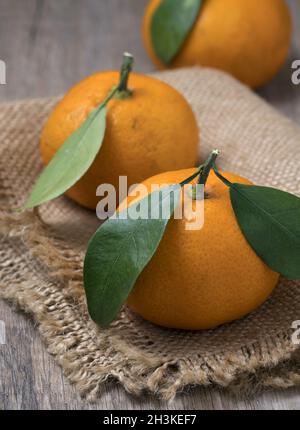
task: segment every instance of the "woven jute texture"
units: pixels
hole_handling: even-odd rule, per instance
[[[92,400],[100,396],[103,381],[117,379],[131,393],[140,394],[144,391],[153,392],[165,399],[170,399],[187,385],[201,385],[216,384],[233,389],[241,388],[250,392],[267,387],[286,387],[300,384],[300,355],[291,339],[293,321],[300,320],[300,283],[282,279],[271,298],[258,310],[241,320],[208,331],[192,332],[163,329],[148,323],[124,308],[118,319],[107,329],[100,329],[89,319],[82,284],[82,269],[84,253],[88,239],[99,223],[94,213],[83,209],[63,197],[42,206],[38,212],[8,213],[8,209],[15,208],[21,204],[41,169],[38,148],[40,130],[47,116],[58,99],[44,99],[5,104],[0,106],[0,180],[1,224],[0,267],[1,297],[14,303],[33,316],[49,351],[81,393]],[[274,186],[299,195],[300,145],[300,129],[287,119],[283,118],[251,91],[225,74],[213,70],[193,68],[179,71],[161,73],[156,76],[177,88],[191,104],[198,119],[201,130],[201,158],[205,158],[211,149],[218,147],[223,151],[218,163],[221,168],[237,172],[259,184]]]

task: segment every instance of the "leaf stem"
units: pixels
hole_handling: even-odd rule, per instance
[[[115,85],[112,89],[101,104],[99,106],[97,110],[99,110],[103,108],[103,107],[107,105],[107,104],[115,95],[118,91],[118,87],[116,86]]]
[[[182,187],[185,185],[189,184],[190,182],[200,174],[202,167],[201,165],[196,172],[192,175],[180,183],[179,185]]]
[[[206,183],[210,172],[218,155],[220,154],[220,150],[216,149],[211,152],[211,153],[203,165],[202,169],[201,169],[199,177],[198,184],[206,186],[205,185]]]
[[[219,179],[226,185],[229,187],[231,187],[233,184],[220,173],[215,163],[215,162],[212,163],[212,167],[214,171],[214,172]]]

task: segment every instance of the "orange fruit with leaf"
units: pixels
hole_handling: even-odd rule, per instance
[[[209,158],[197,171],[190,169],[169,172],[152,177],[143,183],[145,187],[136,197],[132,196],[120,206],[118,212],[101,226],[91,239],[86,254],[84,268],[84,282],[90,316],[99,324],[105,326],[115,318],[125,300],[131,309],[151,322],[167,327],[186,329],[207,329],[240,318],[257,308],[270,296],[278,281],[280,273],[292,279],[300,279],[300,199],[294,195],[272,188],[253,185],[250,181],[232,173],[219,171],[215,163],[218,151],[213,151]],[[187,194],[191,201],[193,213],[198,214],[196,204],[200,201],[204,207],[204,224],[197,229],[186,229],[187,219],[174,217],[174,209],[182,206],[184,200],[182,191],[187,184],[194,184],[191,192]],[[198,193],[195,183],[204,186],[204,194]],[[154,191],[152,185],[163,185],[162,189]]]
[[[149,321],[167,327],[187,329],[207,329],[241,317],[260,306],[269,296],[277,283],[279,275],[273,271],[258,257],[242,234],[230,203],[229,189],[211,171],[206,186],[208,195],[204,207],[204,225],[200,230],[186,230],[186,219],[171,219],[155,254],[138,278],[128,300],[129,307]],[[195,169],[187,169],[164,173],[153,177],[143,182],[151,193],[151,184],[176,184],[191,176]],[[234,174],[223,172],[230,181],[245,184],[251,184],[251,182]]]
[[[64,96],[51,113],[42,131],[40,143],[40,149],[43,162],[47,165],[26,203],[26,207],[32,207],[56,197],[64,192],[78,204],[94,210],[99,200],[95,193],[99,184],[111,184],[118,190],[119,176],[127,176],[128,185],[138,183],[147,177],[166,170],[187,167],[196,163],[198,154],[199,131],[192,109],[182,95],[169,85],[153,77],[130,73],[133,60],[131,54],[125,54],[120,76],[117,71],[99,72],[85,79],[76,85]]]
[[[143,23],[143,35],[146,48],[151,58],[159,68],[199,65],[220,69],[231,74],[241,81],[252,87],[258,87],[266,83],[276,74],[287,58],[291,39],[292,25],[289,10],[285,0],[151,0],[145,12]]]

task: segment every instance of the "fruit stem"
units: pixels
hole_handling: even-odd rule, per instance
[[[123,55],[123,62],[120,71],[120,79],[118,85],[113,87],[103,102],[99,105],[98,109],[102,109],[103,107],[107,105],[110,100],[115,97],[121,99],[126,98],[132,94],[132,91],[127,88],[129,75],[132,69],[132,65],[135,58],[129,53],[125,52]]]
[[[118,93],[123,95],[124,96],[128,96],[132,93],[131,92],[128,88],[128,81],[130,73],[131,72],[134,59],[133,55],[127,52],[126,51],[123,55],[123,62],[120,71],[120,80],[117,89],[118,89]]]
[[[211,152],[211,153],[203,165],[199,175],[198,184],[205,186],[206,183],[210,172],[218,155],[220,154],[220,150],[216,149]]]

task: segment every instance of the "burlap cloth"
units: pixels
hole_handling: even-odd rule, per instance
[[[251,392],[255,389],[267,387],[289,387],[300,383],[300,355],[291,340],[291,322],[300,319],[300,283],[282,279],[272,297],[259,310],[240,320],[209,331],[191,332],[162,329],[146,322],[124,309],[118,319],[107,330],[97,328],[88,317],[82,285],[82,262],[88,238],[98,225],[95,214],[79,207],[63,197],[43,206],[39,212],[7,215],[7,209],[20,205],[41,168],[38,150],[38,139],[43,122],[58,99],[43,99],[4,104],[0,108],[0,166],[1,238],[0,259],[1,297],[13,302],[34,317],[48,349],[80,392],[92,400],[99,395],[103,382],[108,379],[118,380],[129,392],[139,394],[144,390],[156,393],[165,399],[170,399],[187,385],[201,385],[216,384],[232,388],[243,388]],[[282,117],[251,91],[225,74],[207,69],[193,69],[156,74],[179,90],[191,104],[201,126],[201,154],[204,158],[212,148],[218,147],[223,151],[219,161],[220,167],[237,172],[260,184],[270,185],[299,194],[300,144],[300,129],[290,121]]]

